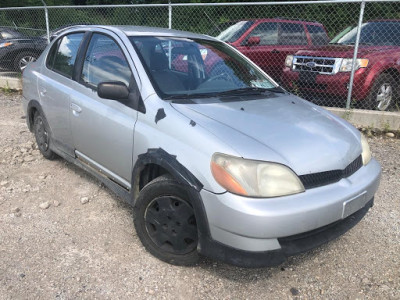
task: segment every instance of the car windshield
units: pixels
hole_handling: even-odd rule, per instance
[[[400,46],[400,22],[392,21],[379,21],[375,22],[370,22],[362,24],[360,38],[360,45],[385,46]],[[352,27],[348,27],[336,36],[330,43],[335,44],[351,45],[355,44],[357,32],[357,25]]]
[[[240,21],[232,25],[220,33],[216,38],[217,38],[225,42],[231,43],[236,41],[255,23],[252,21]]]
[[[164,99],[204,97],[204,98],[225,95],[261,93],[277,87],[265,74],[229,46],[221,42],[199,39],[145,36],[131,36],[130,40],[138,53],[152,83],[160,97]]]

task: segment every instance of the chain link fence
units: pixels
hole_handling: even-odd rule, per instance
[[[320,105],[339,107],[373,109],[385,111],[400,111],[400,1],[363,1],[359,0],[337,1],[324,1],[269,2],[255,3],[204,3],[102,6],[58,6],[0,9],[0,77],[10,71],[20,72],[28,63],[38,57],[46,46],[48,40],[60,34],[66,26],[80,24],[129,25],[164,27],[201,33],[217,37],[229,43],[252,60],[276,81],[294,94]]]

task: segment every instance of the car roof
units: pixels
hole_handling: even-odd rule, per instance
[[[240,19],[235,22],[244,21],[252,21],[256,23],[267,22],[271,22],[290,23],[303,24],[316,25],[323,26],[323,24],[316,21],[310,21],[299,19],[293,19],[281,17],[278,17],[274,18],[264,18],[244,19]]]
[[[125,25],[118,25],[114,26],[110,25],[74,25],[76,26],[71,26],[71,30],[75,29],[79,29],[81,30],[86,28],[89,29],[107,29],[114,32],[118,31],[122,32],[128,36],[154,36],[177,37],[183,38],[202,39],[206,39],[210,40],[217,41],[217,39],[206,35],[189,32],[171,29],[154,27],[139,26]]]
[[[374,20],[370,20],[365,23],[372,22],[400,22],[400,19],[372,19]]]

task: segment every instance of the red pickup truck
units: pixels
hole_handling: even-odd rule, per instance
[[[359,107],[381,110],[387,110],[394,106],[399,94],[400,70],[400,20],[374,20],[362,24],[359,48],[353,87],[352,101],[356,101]],[[323,99],[327,96],[345,104],[347,95],[357,30],[356,26],[347,28],[343,31],[327,45],[298,51],[293,55],[287,55],[281,81],[284,86],[290,90],[298,90],[306,98]]]
[[[279,81],[281,77],[285,59],[288,54],[292,54],[301,49],[317,45],[323,45],[328,43],[329,39],[325,29],[323,25],[319,23],[300,20],[295,20],[280,18],[273,18],[269,19],[257,19],[236,21],[230,26],[219,34],[217,38],[233,46],[249,58],[260,67],[275,80]]]

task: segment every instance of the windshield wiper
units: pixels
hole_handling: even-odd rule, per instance
[[[281,87],[279,86],[276,87],[270,88],[267,89],[267,91],[275,93],[283,93],[283,94],[287,92]]]
[[[278,86],[278,87],[269,88],[249,87],[241,88],[220,92],[205,93],[179,94],[171,95],[162,99],[167,100],[177,100],[181,99],[186,100],[186,99],[205,98],[210,98],[220,96],[224,96],[247,95],[253,95],[258,94],[256,95],[262,94],[266,92],[279,93],[285,93],[285,90]]]
[[[184,99],[203,98],[215,97],[217,95],[214,93],[195,93],[191,94],[185,93],[187,94],[177,94],[168,96],[162,99],[167,100],[173,100]]]
[[[269,90],[270,89],[255,87],[247,87],[243,88],[240,88],[226,91],[220,92],[217,93],[218,96],[222,96],[241,95],[261,94],[263,93]]]

